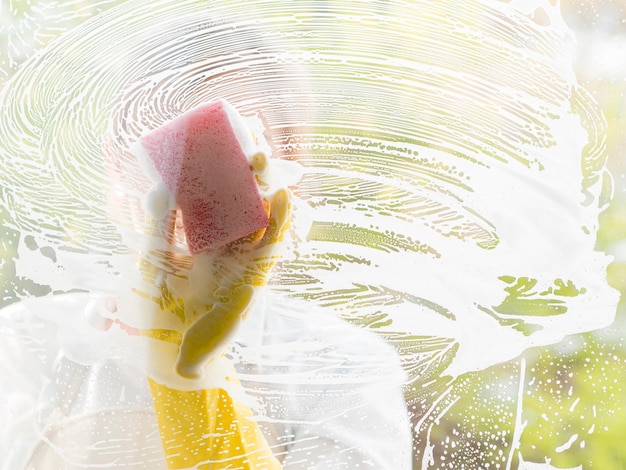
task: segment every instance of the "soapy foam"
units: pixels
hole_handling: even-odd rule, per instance
[[[566,335],[598,329],[612,322],[618,295],[604,281],[608,258],[594,250],[598,211],[605,207],[611,184],[604,167],[603,135],[605,124],[588,94],[577,84],[571,65],[574,40],[552,1],[398,2],[372,5],[340,4],[325,13],[305,4],[289,11],[268,3],[206,6],[187,2],[150,2],[153,15],[147,20],[134,14],[143,2],[131,2],[101,14],[65,36],[22,66],[1,92],[7,115],[0,125],[2,167],[14,178],[2,182],[1,197],[9,216],[7,226],[20,232],[16,274],[58,290],[80,287],[108,293],[121,298],[120,320],[138,327],[159,322],[165,328],[183,330],[178,318],[145,317],[146,303],[127,290],[129,285],[150,290],[136,271],[135,253],[147,245],[166,250],[143,217],[150,207],[154,217],[170,202],[160,193],[154,205],[142,203],[153,184],[126,149],[144,132],[203,102],[225,97],[245,116],[261,115],[283,162],[298,161],[301,178],[295,189],[295,215],[290,247],[272,277],[272,289],[325,308],[388,338],[398,349],[412,380],[448,374],[454,377],[512,359],[530,347],[555,343]],[[151,263],[184,279],[188,270],[154,253]],[[55,251],[55,262],[27,246],[26,234]],[[130,338],[131,355],[142,348]],[[277,187],[286,180],[271,171]],[[69,79],[60,71],[74,70]]]

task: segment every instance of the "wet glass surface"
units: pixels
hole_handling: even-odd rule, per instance
[[[152,468],[163,460],[158,443],[160,416],[150,414],[151,397],[144,374],[169,381],[159,358],[176,356],[180,338],[197,318],[175,310],[179,298],[191,304],[190,286],[207,281],[196,273],[217,263],[231,275],[224,258],[195,260],[180,246],[167,249],[143,208],[151,183],[129,148],[140,136],[201,103],[225,97],[247,118],[263,125],[275,159],[292,173],[276,173],[273,185],[292,187],[293,213],[280,255],[252,313],[202,387],[224,387],[250,408],[269,446],[287,468],[401,468],[403,451],[419,469],[553,469],[620,468],[626,464],[623,448],[625,348],[619,297],[624,288],[624,83],[625,11],[620,2],[481,1],[259,2],[7,2],[2,5],[1,97],[4,113],[0,128],[2,255],[0,292],[6,309],[0,327],[5,357],[2,410],[7,425],[2,436],[8,469],[61,455],[65,464]],[[167,291],[159,291],[160,309],[150,300],[156,272],[168,273]],[[95,328],[88,309],[106,313],[117,324],[103,332]],[[231,364],[241,385],[235,387],[223,381]],[[111,408],[148,417],[124,421]],[[155,331],[150,337],[128,334],[131,328]],[[126,429],[121,436],[107,437],[107,427]],[[15,417],[25,409],[33,425]]]

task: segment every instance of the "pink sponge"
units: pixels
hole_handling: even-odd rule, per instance
[[[200,253],[220,247],[268,226],[269,219],[244,150],[252,138],[241,117],[231,105],[222,99],[196,108],[163,125],[140,139],[143,154],[149,157],[162,180],[172,194],[182,213],[184,229],[190,253]]]

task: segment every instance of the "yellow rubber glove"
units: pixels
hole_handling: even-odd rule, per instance
[[[257,423],[251,420],[252,412],[248,407],[233,400],[225,389],[214,389],[195,391],[183,391],[170,388],[150,380],[150,385],[164,452],[168,469],[183,469],[190,468],[219,470],[224,469],[276,470],[283,468],[272,452]]]
[[[211,256],[212,266],[211,285],[206,285],[207,301],[204,312],[185,307],[186,300],[172,296],[164,284],[161,298],[152,298],[164,312],[182,317],[189,326],[181,337],[180,332],[167,330],[141,330],[142,335],[179,344],[178,371],[181,376],[196,377],[204,364],[223,354],[241,321],[252,307],[256,291],[265,284],[271,269],[279,256],[277,250],[289,224],[291,211],[291,193],[281,188],[269,201],[270,225],[263,233],[258,233],[233,243]],[[164,451],[169,469],[197,468],[204,469],[279,470],[282,466],[272,452],[257,423],[251,419],[252,413],[249,407],[236,401],[223,389],[189,391],[177,390],[149,380]],[[237,385],[234,369],[230,380]],[[197,298],[187,303],[199,303]]]

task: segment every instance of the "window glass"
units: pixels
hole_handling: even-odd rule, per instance
[[[619,297],[626,286],[624,119],[626,3],[616,0],[326,1],[32,1],[9,0],[0,6],[0,95],[5,116],[0,122],[0,372],[0,463],[8,468],[85,468],[187,468],[562,469],[617,468],[626,465],[624,312]],[[197,143],[186,123],[172,134],[153,132],[191,110],[224,98],[235,109],[219,123],[232,127],[235,112],[250,131],[249,166],[269,214],[268,228],[219,249],[191,255],[192,212],[181,207],[181,193],[207,195],[190,183],[174,190],[167,182],[208,179],[153,156],[180,150],[186,156],[200,154],[195,144],[216,155],[223,141]],[[214,181],[233,181],[237,173],[219,165]],[[202,214],[211,220],[222,198]],[[230,221],[247,219],[226,209]]]

